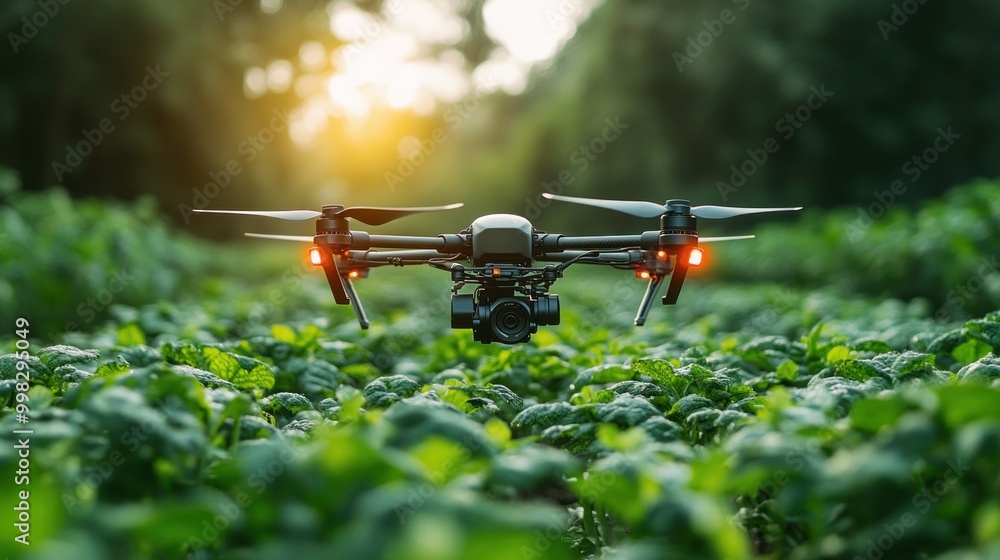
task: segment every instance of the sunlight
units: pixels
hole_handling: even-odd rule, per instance
[[[462,53],[451,47],[463,39],[469,32],[468,22],[459,15],[461,0],[411,0],[386,3],[379,17],[359,9],[350,2],[333,2],[328,9],[330,33],[344,44],[332,51],[317,41],[301,44],[296,61],[276,60],[262,68],[248,69],[244,77],[244,91],[249,98],[259,97],[269,91],[280,93],[292,88],[304,103],[293,112],[289,133],[294,143],[305,146],[326,128],[331,119],[371,120],[378,114],[409,113],[420,116],[431,115],[442,106],[460,101],[474,90],[486,93],[497,89],[515,96],[524,90],[532,67],[550,61],[596,4],[596,0],[489,0],[483,9],[487,32],[499,45],[483,62],[470,70]]]
[[[488,0],[483,9],[483,15],[488,33],[509,52],[513,58],[528,65],[550,60],[574,33],[579,22],[587,16],[596,4],[593,0]]]

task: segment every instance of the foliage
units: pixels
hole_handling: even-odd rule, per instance
[[[716,267],[719,277],[734,280],[771,280],[809,286],[833,285],[845,292],[910,299],[925,298],[933,303],[935,316],[941,323],[1000,308],[1000,255],[996,250],[1000,235],[1000,180],[981,180],[954,189],[941,199],[929,202],[916,211],[895,207],[887,209],[876,204],[847,210],[808,213],[796,226],[784,224],[763,224],[756,228],[757,240],[745,246],[720,248]]]
[[[161,558],[327,557],[408,558],[612,557],[617,558],[851,558],[877,550],[900,556],[997,553],[995,466],[1000,459],[1000,312],[948,326],[923,319],[920,310],[889,301],[877,306],[828,294],[785,294],[801,304],[769,309],[772,290],[685,287],[692,304],[638,330],[627,327],[630,309],[601,308],[585,298],[572,302],[561,328],[539,331],[531,344],[514,347],[462,345],[466,332],[445,333],[446,321],[401,315],[369,333],[360,333],[347,313],[318,317],[304,306],[280,323],[242,323],[240,305],[211,308],[177,302],[166,315],[160,306],[116,310],[116,317],[90,333],[65,334],[66,344],[31,348],[32,558]],[[0,356],[0,433],[12,433],[15,357]],[[380,292],[371,285],[374,310],[401,296],[397,288]],[[0,470],[16,468],[12,442],[4,434]],[[570,301],[605,277],[588,275],[565,294]],[[602,310],[608,323],[599,329],[582,318]],[[423,280],[407,289],[433,291],[436,285]],[[748,308],[726,305],[737,293]]]
[[[37,327],[53,332],[94,329],[105,316],[111,303],[132,304],[161,299],[170,299],[185,290],[196,289],[196,273],[204,273],[208,260],[192,240],[174,236],[164,225],[153,200],[146,198],[134,204],[107,204],[94,201],[72,200],[64,190],[55,189],[42,193],[18,192],[17,177],[0,167],[0,182],[6,185],[0,215],[0,262],[17,264],[0,268],[0,314],[6,317],[30,316],[37,319]]]

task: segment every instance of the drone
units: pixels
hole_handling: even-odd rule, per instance
[[[451,210],[464,206],[460,203],[443,206],[400,208],[323,206],[321,211],[301,210],[271,211],[215,210],[199,209],[194,212],[259,216],[297,221],[315,220],[315,236],[302,236],[247,233],[250,237],[309,243],[309,263],[324,270],[336,304],[352,306],[362,330],[371,326],[352,281],[367,277],[370,269],[385,266],[428,265],[451,273],[451,328],[472,330],[474,340],[487,344],[494,342],[509,344],[526,343],[539,327],[560,324],[559,296],[548,291],[572,264],[594,264],[629,270],[648,283],[633,324],[642,327],[665,278],[670,280],[661,304],[675,305],[689,268],[700,266],[704,258],[703,243],[751,239],[755,236],[698,237],[697,219],[722,219],[757,213],[797,211],[802,207],[778,208],[748,208],[717,206],[691,206],[688,200],[674,199],[661,203],[584,198],[543,193],[547,199],[598,207],[642,218],[659,218],[659,229],[635,235],[570,236],[539,231],[525,217],[509,214],[492,214],[479,217],[461,232],[427,236],[381,235],[350,229],[352,219],[375,227],[412,214]],[[476,286],[471,293],[459,293],[466,286]]]

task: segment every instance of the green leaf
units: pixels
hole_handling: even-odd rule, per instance
[[[955,385],[937,388],[940,412],[948,426],[954,429],[974,421],[983,420],[1000,421],[1000,390],[971,385]]]
[[[101,364],[94,373],[95,377],[116,377],[130,370],[131,366],[127,360],[120,356],[114,361]]]
[[[627,395],[619,395],[613,402],[597,404],[595,409],[597,417],[601,422],[613,423],[625,428],[634,426],[653,416],[660,416],[659,410],[643,398]]]
[[[295,346],[297,343],[298,337],[293,329],[287,325],[279,324],[271,325],[271,335],[277,340]]]
[[[313,409],[312,403],[304,396],[296,393],[281,392],[269,396],[262,399],[260,403],[261,409],[274,415],[281,414],[288,416],[292,416],[299,412]]]
[[[51,375],[51,370],[36,356],[30,354],[27,360],[23,360],[28,366],[28,374],[31,381],[40,381]],[[18,372],[17,365],[22,360],[15,354],[0,355],[0,379],[4,379],[15,380]]]
[[[958,372],[958,379],[964,382],[973,382],[988,383],[992,381],[1000,379],[1000,359],[991,354],[981,358],[975,362],[967,365]]]
[[[264,363],[256,359],[224,351],[218,348],[209,346],[197,347],[188,343],[168,343],[162,347],[163,356],[173,362],[206,370],[242,389],[254,389],[258,388],[269,389],[274,386],[275,378],[273,371]]]
[[[665,360],[657,360],[643,359],[632,362],[632,369],[641,374],[646,375],[662,386],[670,386],[675,377],[674,367]]]
[[[842,345],[838,345],[829,350],[826,355],[826,361],[831,364],[834,364],[850,358],[850,349]]]
[[[786,360],[777,368],[776,373],[779,379],[791,381],[796,379],[798,376],[798,365],[790,360]]]
[[[117,344],[121,346],[133,346],[146,344],[146,337],[137,323],[129,323],[118,327],[116,332],[117,336]]]
[[[834,371],[835,375],[856,381],[863,382],[873,377],[877,376],[884,375],[884,372],[867,360],[844,359],[838,363]]]
[[[899,398],[869,398],[855,403],[850,412],[851,423],[854,428],[869,433],[875,433],[883,427],[895,424],[908,408],[907,404]]]
[[[952,350],[952,355],[957,361],[963,365],[967,365],[977,361],[988,354],[992,351],[992,346],[976,338],[972,338],[959,345]]]
[[[379,377],[366,385],[363,391],[368,406],[383,408],[413,395],[420,389],[420,385],[408,377],[401,375]]]
[[[66,345],[54,345],[42,349],[38,352],[38,356],[41,360],[49,369],[54,371],[57,368],[64,365],[94,362],[100,359],[100,353],[96,350],[86,350]]]
[[[579,423],[587,421],[588,417],[574,406],[567,402],[540,403],[526,408],[511,421],[511,426],[518,429],[523,428],[544,428],[557,425]]]

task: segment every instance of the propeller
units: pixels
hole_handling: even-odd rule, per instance
[[[304,236],[282,235],[271,234],[251,233],[245,233],[244,235],[248,237],[282,240],[284,241],[305,242],[312,243],[315,239],[311,236]]]
[[[645,218],[652,218],[661,216],[673,210],[668,205],[642,201],[629,201],[575,197],[556,195],[549,193],[543,193],[542,196],[549,199],[603,208]],[[696,217],[710,219],[721,219],[750,214],[772,212],[795,211],[801,210],[802,207],[768,208],[748,208],[705,205],[701,206],[690,207],[690,214]]]
[[[349,208],[327,207],[324,212],[304,210],[271,211],[213,210],[195,209],[194,211],[200,213],[229,214],[259,216],[295,221],[303,221],[317,218],[322,216],[328,218],[352,218],[369,225],[381,225],[402,217],[417,213],[448,210],[463,207],[462,202],[443,206],[399,208],[369,207],[353,207]]]
[[[707,243],[728,241],[743,240],[754,239],[756,235],[744,235],[740,236],[733,236],[711,237],[698,237],[698,243]]]

